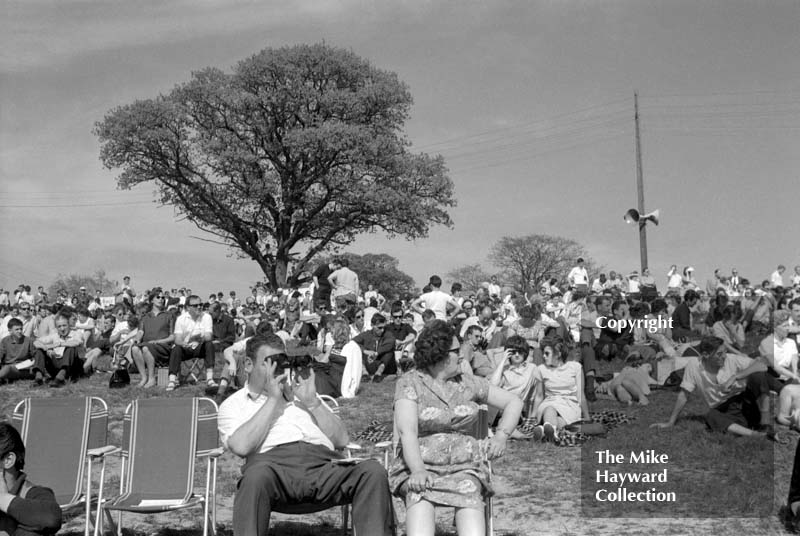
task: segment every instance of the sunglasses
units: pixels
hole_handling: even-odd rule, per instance
[[[355,318],[358,319],[362,319],[365,317],[362,315],[355,315]]]
[[[401,319],[404,317],[401,315],[392,315],[392,318],[397,319]]]
[[[189,307],[198,307],[202,304],[200,303],[190,303],[186,305]]]

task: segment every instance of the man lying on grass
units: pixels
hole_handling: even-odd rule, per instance
[[[710,409],[705,416],[706,423],[712,431],[727,432],[742,436],[760,436],[775,441],[779,440],[771,423],[769,396],[770,389],[780,393],[782,385],[775,377],[768,374],[764,364],[744,356],[726,353],[723,341],[717,337],[709,336],[703,338],[698,347],[699,357],[690,357],[685,369],[679,393],[671,415],[667,422],[654,423],[651,427],[664,428],[673,426],[691,394],[697,389]]]

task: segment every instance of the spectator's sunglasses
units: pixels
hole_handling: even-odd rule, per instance
[[[28,311],[30,310],[30,306],[21,306],[20,305],[19,310],[24,311]]]
[[[403,316],[402,314],[393,314],[392,317],[393,319],[398,320],[402,320]]]
[[[525,349],[514,347],[506,347],[506,350],[510,352],[515,353],[519,355],[527,355],[527,351]]]
[[[364,315],[362,314],[356,314],[355,317],[355,319],[363,319],[364,317]]]

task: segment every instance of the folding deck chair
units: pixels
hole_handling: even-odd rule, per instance
[[[120,495],[104,504],[104,511],[116,510],[118,514],[116,530],[122,536],[122,512],[153,514],[192,507],[203,507],[203,536],[208,536],[210,526],[213,533],[216,529],[216,482],[217,460],[224,450],[219,447],[217,427],[217,405],[209,398],[153,398],[133,401],[127,408],[124,417],[122,459],[120,481]],[[194,493],[194,472],[196,458],[206,458],[206,479],[203,495]]]
[[[65,398],[27,398],[15,405],[12,420],[21,433],[26,449],[26,472],[31,482],[51,488],[64,513],[76,512],[82,506],[85,510],[85,536],[90,536],[90,522],[96,527],[101,523],[99,506],[103,501],[103,490],[106,462],[106,455],[120,451],[117,447],[107,445],[108,411],[106,402],[96,397],[69,397]],[[101,463],[99,486],[96,498],[92,493],[93,462],[99,459]],[[95,500],[98,505],[96,520],[92,519],[91,504]]]

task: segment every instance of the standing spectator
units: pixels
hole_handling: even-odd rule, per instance
[[[330,298],[332,290],[332,286],[328,278],[331,274],[339,268],[336,258],[329,263],[324,263],[317,267],[312,275],[314,283],[314,305],[315,309],[331,310]]]
[[[777,267],[776,271],[771,274],[770,279],[770,283],[772,288],[783,287],[783,274],[786,270],[785,266],[781,264]]]
[[[796,265],[794,269],[794,273],[792,276],[792,287],[796,290],[800,290],[800,265]]]
[[[588,273],[584,265],[584,259],[580,257],[577,260],[577,265],[571,269],[568,275],[568,281],[571,288],[583,292],[584,294],[588,293],[588,288],[589,278]]]
[[[739,284],[741,283],[741,280],[738,274],[737,268],[733,268],[732,270],[732,274],[730,278],[730,284],[733,289],[737,289]]]
[[[175,337],[175,344],[170,353],[169,370],[169,379],[166,391],[174,391],[179,385],[178,377],[182,361],[198,358],[204,359],[206,370],[206,382],[208,387],[219,387],[213,378],[213,372],[215,356],[212,342],[213,334],[213,324],[211,316],[201,311],[202,301],[198,295],[190,295],[187,299],[187,310],[176,320],[174,333]]]
[[[688,290],[693,290],[697,291],[699,289],[699,285],[694,277],[694,268],[691,266],[686,266],[683,271],[682,284],[682,292],[684,293]]]
[[[89,305],[92,300],[90,295],[89,295],[85,286],[81,286],[79,289],[79,293],[77,297],[78,299],[78,307],[88,308]]]
[[[671,292],[680,295],[682,284],[683,279],[681,274],[678,270],[677,265],[673,264],[668,272],[667,277],[667,293]]]
[[[488,291],[491,299],[495,301],[499,300],[500,296],[501,288],[498,283],[497,276],[493,275],[492,274],[488,288]]]
[[[650,302],[658,296],[656,281],[650,272],[649,268],[645,268],[640,279],[640,290],[641,296],[644,301]]]
[[[718,268],[714,270],[713,277],[707,281],[706,286],[706,294],[709,296],[715,296],[717,287],[720,283],[720,269]]]
[[[437,320],[448,320],[448,307],[452,309],[452,315],[456,315],[461,311],[461,307],[453,297],[445,292],[441,291],[442,279],[437,275],[432,275],[429,280],[430,291],[423,294],[414,300],[411,304],[411,309],[417,313],[422,314],[426,308],[433,311]],[[424,307],[421,306],[424,302]]]
[[[358,275],[349,268],[349,262],[346,258],[342,257],[336,263],[340,267],[328,276],[328,280],[332,288],[331,293],[336,304],[346,303],[351,307],[356,304],[359,294],[359,282]]]

